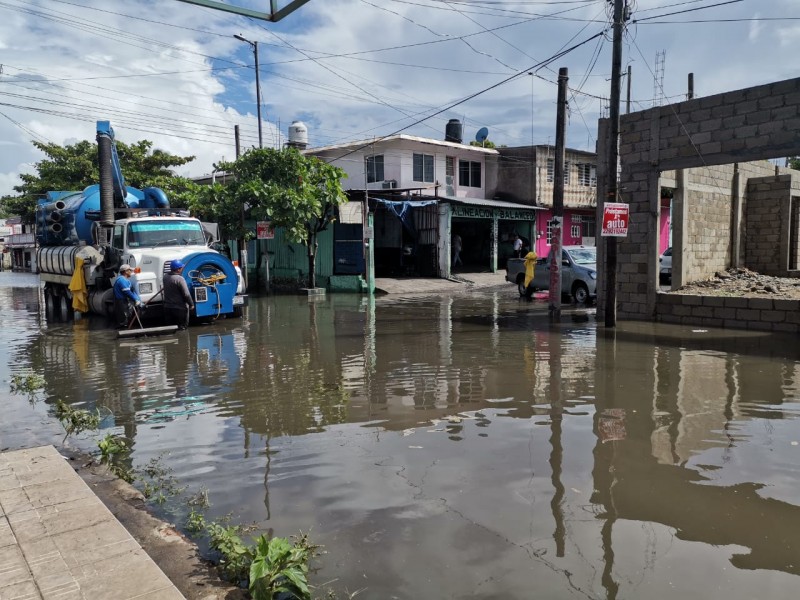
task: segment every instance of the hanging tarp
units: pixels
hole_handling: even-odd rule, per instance
[[[399,219],[403,226],[415,240],[419,236],[415,226],[413,215],[413,207],[422,207],[438,203],[438,200],[406,201],[400,201],[377,198],[370,198],[382,204]]]

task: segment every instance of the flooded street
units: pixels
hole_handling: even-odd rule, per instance
[[[612,335],[596,327],[593,311],[566,314],[560,327],[549,326],[545,301],[520,302],[515,288],[407,298],[336,295],[314,302],[293,295],[253,299],[245,318],[196,327],[168,338],[119,341],[98,319],[45,325],[36,276],[0,272],[0,328],[5,336],[0,363],[0,449],[61,442],[65,433],[51,413],[56,400],[102,411],[102,429],[66,441],[89,452],[108,430],[128,437],[135,467],[158,457],[187,491],[155,509],[178,524],[184,521],[187,495],[208,489],[208,519],[224,516],[285,536],[306,530],[326,551],[310,581],[367,598],[773,598],[795,598],[800,584],[800,350],[794,337],[626,322]],[[31,372],[47,378],[41,402],[8,391],[11,375]]]

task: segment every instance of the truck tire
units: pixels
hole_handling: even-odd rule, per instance
[[[531,298],[533,295],[534,291],[533,287],[529,285],[527,288],[524,285],[524,275],[520,275],[517,279],[518,290],[520,297]]]
[[[581,304],[589,304],[589,293],[588,288],[585,283],[581,282],[576,282],[573,286],[572,295],[576,303]]]

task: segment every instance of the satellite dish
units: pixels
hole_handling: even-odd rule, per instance
[[[481,127],[476,134],[476,141],[480,143],[483,143],[488,137],[489,132],[487,127]]]

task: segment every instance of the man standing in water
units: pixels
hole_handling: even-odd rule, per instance
[[[116,280],[113,287],[114,303],[114,313],[118,328],[123,329],[127,328],[131,322],[135,307],[143,305],[140,298],[134,289],[130,280],[133,271],[130,265],[124,263],[119,270],[119,275]]]
[[[175,259],[170,262],[170,273],[166,274],[163,279],[164,307],[166,325],[176,325],[182,330],[188,327],[190,311],[194,306],[194,302],[182,273],[185,266],[181,260]]]

